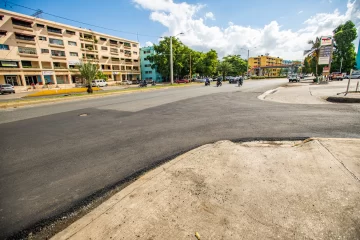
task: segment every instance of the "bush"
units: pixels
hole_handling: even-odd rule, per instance
[[[273,76],[275,77],[269,76],[251,76],[251,79],[264,79],[279,78],[287,78],[287,76]]]

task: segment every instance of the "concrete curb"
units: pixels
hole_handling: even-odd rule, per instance
[[[331,97],[327,97],[326,100],[330,102],[341,103],[360,103],[360,98],[345,97],[329,96]]]
[[[268,95],[273,94],[278,91],[278,90],[282,88],[283,87],[279,87],[279,88],[269,90],[258,96],[258,99],[262,100],[266,100],[265,99]]]

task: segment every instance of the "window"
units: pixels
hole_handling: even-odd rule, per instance
[[[102,37],[100,37],[100,40],[103,41],[107,41],[107,39]]]
[[[57,39],[49,38],[50,45],[51,44],[60,45],[64,45],[63,40],[59,39]]]
[[[118,53],[118,49],[114,48],[110,48],[110,52],[113,53]]]
[[[59,68],[60,67],[60,63],[59,62],[55,62],[53,63],[54,67],[55,68]]]
[[[102,56],[103,59],[108,59],[110,57],[106,56]]]
[[[0,66],[3,67],[14,67],[12,68],[16,67],[15,68],[19,67],[18,64],[18,62],[14,61],[1,61],[0,64],[1,64]]]
[[[39,40],[44,41],[48,40],[47,39],[47,38],[43,36],[39,36]]]
[[[0,44],[0,50],[9,50],[9,45],[4,44]]]
[[[31,35],[28,35],[16,33],[15,34],[16,39],[20,40],[31,41],[35,41],[35,36]]]
[[[135,51],[132,52],[134,53],[132,54],[137,55],[137,52]]]
[[[52,56],[65,57],[65,51],[53,50],[51,50],[51,54]]]
[[[145,67],[151,67],[151,64],[145,64]]]
[[[134,59],[134,62],[138,62],[138,60],[136,59]]]
[[[124,50],[122,49],[120,49],[120,52],[124,52]]]
[[[47,31],[50,32],[60,34],[62,33],[62,29],[55,28],[53,27],[47,26]]]
[[[132,44],[133,47],[137,47],[137,44]]]
[[[150,52],[150,50],[146,50],[148,51],[144,51],[144,54],[149,54]]]
[[[101,50],[107,50],[108,48],[104,46],[103,47],[102,45]]]
[[[121,59],[112,57],[111,60],[114,61],[119,61]]]
[[[2,30],[0,30],[0,37],[6,36],[7,32],[8,31]]]
[[[113,40],[110,39],[110,44],[117,44],[117,41]]]
[[[41,53],[49,53],[49,49],[41,49]]]
[[[124,45],[124,47],[131,47],[131,44],[127,42],[125,42]]]
[[[18,51],[19,53],[30,54],[36,55],[37,53],[35,48],[23,47],[18,47]]]
[[[1,15],[0,16],[0,20],[3,20],[3,17],[5,16]]]
[[[76,35],[76,33],[75,32],[70,30],[66,30],[66,34],[72,35]]]
[[[21,61],[22,65],[23,68],[27,68],[32,67],[31,61]]]
[[[78,56],[78,53],[76,52],[70,52],[70,56]]]
[[[75,46],[77,46],[77,43],[73,41],[68,41],[68,45]]]
[[[24,27],[31,28],[32,26],[32,22],[30,22],[19,19],[12,18],[12,24],[15,25]]]
[[[42,24],[36,24],[36,26],[40,28],[44,28],[46,26]]]

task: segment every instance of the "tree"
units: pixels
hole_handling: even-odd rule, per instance
[[[320,48],[320,38],[316,37],[316,39],[315,41],[311,40],[307,43],[312,45],[311,48],[312,52],[309,54],[309,58],[311,59],[312,66],[313,64],[315,68],[313,71],[313,74],[314,72],[317,78],[319,72],[318,69],[318,60]]]
[[[98,71],[95,77],[97,79],[104,79],[106,82],[108,79],[107,75],[105,75],[102,71]]]
[[[242,59],[240,55],[228,55],[223,58],[223,61],[228,62],[233,66],[233,70],[228,73],[233,76],[241,75],[245,73],[247,69],[247,61],[243,59]]]
[[[218,64],[217,69],[222,75],[223,76],[223,80],[224,80],[226,75],[230,72],[233,71],[233,67],[231,63],[224,61],[223,61]]]
[[[98,65],[90,62],[86,62],[88,63],[81,63],[80,68],[79,66],[80,75],[85,79],[86,83],[88,89],[87,90],[88,93],[93,93],[92,85],[91,84],[92,80],[94,80],[98,72]]]
[[[304,66],[302,70],[302,72],[306,74],[311,73],[310,63],[308,62],[312,59],[305,58],[304,62]]]
[[[342,65],[341,69],[345,72],[350,72],[350,70],[354,68],[356,63],[356,56],[355,47],[352,42],[357,38],[357,30],[354,23],[352,21],[348,21],[344,24],[339,25],[333,32],[334,34],[335,45],[335,49],[333,55],[333,59],[331,69],[331,71],[340,71],[341,61],[342,59]]]

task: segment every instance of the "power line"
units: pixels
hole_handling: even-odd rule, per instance
[[[155,36],[143,34],[141,34],[130,32],[123,31],[115,29],[108,28],[91,24],[75,20],[60,16],[42,11],[41,14],[44,14],[62,19],[86,25],[98,28],[112,31],[116,32],[120,32],[122,33],[148,37],[160,38],[160,36]],[[35,9],[21,5],[11,2],[7,1],[3,1],[5,4],[5,6],[6,8],[6,4],[11,4],[15,6],[21,7],[26,9],[34,11],[38,11],[38,9]]]

